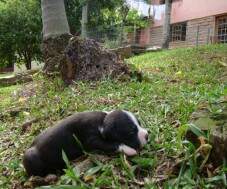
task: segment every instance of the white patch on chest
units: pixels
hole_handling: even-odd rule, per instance
[[[114,110],[110,111],[103,111],[104,113],[109,114],[113,112]]]

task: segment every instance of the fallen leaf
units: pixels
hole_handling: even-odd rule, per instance
[[[179,71],[174,74],[177,76],[182,76],[183,75],[182,71]]]
[[[24,97],[20,97],[18,101],[21,103],[23,103],[28,99]]]
[[[224,61],[219,61],[219,64],[224,67],[227,67],[227,63],[223,62]]]
[[[211,171],[209,169],[208,167],[206,171],[207,171],[208,178],[214,177],[213,176],[213,175]]]
[[[84,176],[84,181],[87,182],[93,180],[94,180],[95,176],[93,175],[87,175],[89,176]]]
[[[25,111],[23,113],[25,116],[29,116],[30,114],[30,113]]]

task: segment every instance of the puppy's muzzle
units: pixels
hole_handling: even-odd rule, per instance
[[[149,138],[148,131],[146,129],[142,128],[140,128],[138,132],[138,137],[142,148],[145,144],[147,144]]]

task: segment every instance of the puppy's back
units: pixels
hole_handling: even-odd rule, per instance
[[[77,113],[64,119],[59,122],[54,126],[47,129],[38,135],[34,141],[31,146],[25,153],[23,163],[28,174],[31,175],[42,175],[39,173],[47,173],[54,169],[60,169],[64,167],[64,163],[62,159],[62,149],[66,153],[67,157],[71,160],[76,158],[82,155],[82,150],[75,140],[74,135],[83,143],[89,136],[93,131],[91,130],[97,130],[99,125],[103,123],[103,120],[106,114],[102,112],[84,112],[80,113]],[[43,171],[38,171],[38,169],[41,170]]]

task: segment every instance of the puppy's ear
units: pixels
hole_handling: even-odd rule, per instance
[[[116,137],[116,133],[117,135],[115,124],[113,119],[110,119],[107,115],[106,118],[105,117],[104,122],[102,128],[100,130],[101,134],[103,137],[104,138],[110,140],[114,140]]]
[[[108,112],[103,121],[103,128],[102,135],[105,139],[109,140],[116,141],[119,139],[119,129],[118,131],[120,124],[121,126],[123,112],[120,110],[114,110],[110,112]]]
[[[114,131],[114,125],[108,124],[107,125],[105,124],[100,130],[102,137],[106,139],[111,139]]]

